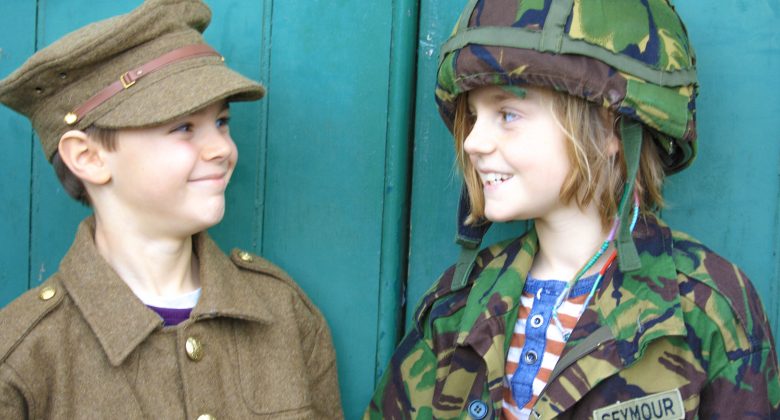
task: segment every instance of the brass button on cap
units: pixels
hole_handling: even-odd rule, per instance
[[[194,361],[198,361],[202,359],[204,354],[203,350],[203,346],[201,342],[197,339],[193,337],[188,337],[185,343],[185,350],[189,358]]]
[[[250,253],[243,251],[242,251],[238,253],[238,256],[242,261],[247,262],[251,262],[253,261],[253,257]]]
[[[199,416],[198,415],[197,420],[216,420],[216,417],[213,416],[209,414],[203,414]]]
[[[72,125],[76,123],[78,121],[78,117],[76,114],[72,113],[67,113],[64,118],[64,122],[68,125]]]
[[[39,293],[39,298],[44,301],[47,301],[53,298],[56,294],[56,289],[52,287],[48,286],[42,289]]]

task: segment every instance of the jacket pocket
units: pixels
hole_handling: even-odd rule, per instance
[[[274,418],[293,419],[312,418],[311,405],[308,380],[304,356],[296,323],[288,319],[277,319],[272,324],[240,323],[236,325],[234,337],[236,343],[238,364],[238,376],[243,397],[250,410],[259,415],[273,414]]]

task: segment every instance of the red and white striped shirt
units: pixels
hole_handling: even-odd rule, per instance
[[[552,312],[558,298],[565,289],[566,282],[555,280],[540,280],[528,277],[523,292],[506,362],[502,409],[502,419],[528,419],[532,408],[549,379],[550,375],[558,361],[565,345],[565,338],[574,328],[582,311],[584,303],[598,275],[594,275],[579,280],[573,287],[569,296],[558,309],[558,318],[561,324],[560,328],[552,319]]]

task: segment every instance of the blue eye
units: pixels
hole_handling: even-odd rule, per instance
[[[501,117],[503,122],[510,123],[520,118],[520,115],[516,113],[507,111],[501,111]]]

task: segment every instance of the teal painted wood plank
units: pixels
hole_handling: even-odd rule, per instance
[[[238,163],[226,195],[226,212],[223,221],[218,225],[210,229],[210,233],[225,251],[237,247],[259,252],[262,235],[262,217],[258,217],[263,211],[264,181],[264,167],[266,148],[266,120],[268,97],[259,101],[246,103],[239,102],[231,104],[231,134],[239,152]],[[212,21],[205,33],[205,40],[226,57],[227,65],[247,77],[265,84],[269,77],[270,50],[271,46],[270,40],[272,1],[249,1],[243,0],[221,1],[209,0],[208,4],[212,9]]]
[[[0,190],[0,263],[0,308],[28,288],[29,255],[29,250],[31,158],[33,136],[31,127],[25,118],[2,106],[0,110],[0,130],[3,134],[6,153],[0,154],[0,177],[3,181]],[[0,78],[4,78],[19,66],[35,51],[35,40],[36,10],[34,2],[3,2],[0,6]]]
[[[422,0],[420,6],[420,26],[418,34],[417,79],[415,113],[415,130],[413,152],[413,176],[410,221],[410,249],[408,277],[406,291],[406,330],[411,325],[410,321],[418,300],[443,270],[457,258],[457,247],[454,243],[456,203],[461,181],[453,165],[454,151],[450,134],[439,118],[434,99],[434,94],[439,47],[448,37],[465,1]]]
[[[665,192],[670,205],[663,215],[675,228],[688,232],[740,266],[751,279],[758,290],[771,321],[776,340],[780,329],[780,218],[780,121],[777,117],[780,113],[780,81],[777,77],[780,71],[780,3],[776,1],[741,2],[731,1],[713,3],[705,1],[677,2],[677,9],[684,19],[697,54],[701,89],[697,105],[699,155],[691,168],[670,178]]]
[[[419,1],[415,0],[395,0],[393,4],[392,39],[391,44],[387,134],[385,158],[385,176],[380,269],[379,307],[375,369],[375,380],[380,379],[402,333],[402,290],[406,280],[408,248],[408,212],[410,201],[409,189],[410,177],[409,152],[413,121],[410,117],[413,109],[414,95],[415,65]]]
[[[358,418],[367,403],[372,390],[377,338],[379,279],[386,154],[388,90],[392,2],[338,1],[311,0],[306,2],[275,2],[273,12],[271,73],[269,84],[268,149],[267,153],[263,253],[291,273],[322,310],[332,327],[338,358],[342,397],[347,419]]]

